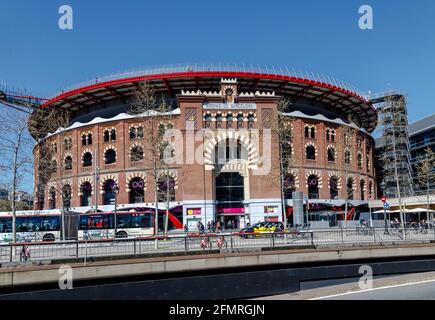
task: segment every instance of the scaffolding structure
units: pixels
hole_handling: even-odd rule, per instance
[[[389,198],[395,198],[399,199],[403,197],[414,195],[412,172],[408,127],[407,110],[407,105],[405,95],[397,91],[390,90],[373,98],[369,101],[377,107],[379,118],[379,128],[382,134],[381,139],[381,145],[378,156],[382,168],[380,185],[384,195]]]

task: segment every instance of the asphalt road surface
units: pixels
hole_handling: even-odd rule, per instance
[[[321,281],[308,284],[301,284],[301,291],[295,293],[291,293],[265,297],[257,298],[257,300],[435,300],[435,272],[426,272],[422,273],[417,273],[374,278],[372,288],[366,289],[361,289],[358,283],[358,279],[349,279]]]

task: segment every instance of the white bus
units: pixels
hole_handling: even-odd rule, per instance
[[[16,211],[16,241],[19,242],[42,241],[54,241],[60,239],[61,219],[61,210],[44,210],[38,211],[30,210],[28,211]],[[0,212],[0,242],[9,242],[13,241],[12,219],[13,215],[12,212]]]
[[[135,212],[118,211],[115,216],[115,212],[101,212],[83,213],[79,215],[78,228],[78,239],[89,239],[118,238],[133,237],[150,236],[154,234],[154,225],[153,220],[154,214],[149,212]],[[115,232],[115,217],[117,227]]]

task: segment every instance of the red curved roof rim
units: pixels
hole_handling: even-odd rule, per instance
[[[336,91],[340,92],[358,99],[370,105],[370,103],[363,97],[348,90],[327,83],[290,76],[279,75],[275,74],[263,74],[247,72],[227,72],[212,71],[208,72],[189,72],[167,73],[139,76],[127,78],[124,78],[97,83],[72,90],[53,98],[43,104],[42,108],[50,104],[76,94],[87,91],[125,83],[145,81],[159,79],[165,79],[189,77],[244,77],[258,79],[267,79],[274,80],[291,81],[310,85],[314,85]],[[372,109],[375,110],[375,109],[372,105]]]

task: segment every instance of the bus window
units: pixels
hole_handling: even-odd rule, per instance
[[[79,229],[81,230],[94,229],[108,229],[113,228],[113,216],[111,215],[107,215],[89,216],[85,215],[80,217],[79,224]]]
[[[12,218],[7,218],[8,217],[4,218],[0,218],[0,232],[3,233],[11,233],[12,231]]]
[[[151,228],[152,226],[152,216],[150,215],[146,215],[140,214],[142,215],[133,216],[132,219],[132,227],[147,228]]]
[[[17,217],[16,222],[16,231],[19,232],[27,232],[32,231],[30,228],[28,220],[28,218],[24,217]]]
[[[40,217],[40,230],[43,231],[59,231],[60,229],[60,217],[56,216],[52,217]]]
[[[123,214],[121,215],[117,215],[117,228],[127,228],[131,227],[132,218],[131,220],[131,214]]]

